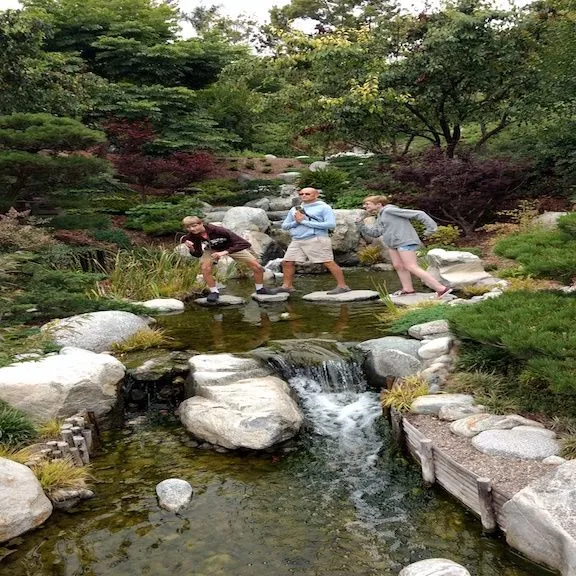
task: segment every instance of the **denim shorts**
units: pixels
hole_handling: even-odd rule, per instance
[[[396,248],[396,250],[401,251],[416,251],[420,248],[420,244],[409,244],[401,246],[400,246]]]

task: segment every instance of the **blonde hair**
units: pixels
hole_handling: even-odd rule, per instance
[[[183,217],[182,223],[183,227],[187,227],[193,224],[198,223],[203,223],[203,220],[197,216],[188,216],[184,218]]]
[[[390,199],[386,196],[381,195],[383,196],[369,196],[364,198],[362,202],[371,202],[371,203],[384,205],[388,203]]]

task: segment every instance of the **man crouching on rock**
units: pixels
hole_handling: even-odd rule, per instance
[[[182,221],[182,225],[188,232],[180,241],[186,245],[193,256],[200,258],[200,267],[203,278],[209,288],[210,293],[207,297],[207,302],[212,303],[218,302],[219,292],[212,270],[213,265],[221,258],[229,255],[234,261],[242,263],[249,267],[254,272],[255,285],[257,294],[271,294],[275,293],[263,286],[264,268],[249,250],[252,246],[248,241],[226,228],[206,223],[200,218],[196,216],[187,216]]]

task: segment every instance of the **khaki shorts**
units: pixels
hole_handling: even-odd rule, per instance
[[[235,261],[238,262],[247,264],[258,260],[256,258],[249,250],[246,249],[227,255]],[[216,262],[212,260],[210,252],[204,252],[200,258],[200,262],[207,261]]]
[[[312,238],[301,240],[292,240],[282,260],[286,261],[320,263],[334,261],[331,239],[327,236],[316,236]]]

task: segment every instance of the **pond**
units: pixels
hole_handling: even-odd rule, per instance
[[[66,512],[57,511],[41,528],[11,542],[0,568],[0,574],[15,576],[208,576],[219,575],[242,576],[385,576],[397,574],[403,566],[424,558],[447,557],[466,566],[473,576],[532,576],[550,574],[516,556],[500,539],[482,537],[480,522],[438,489],[424,490],[417,466],[403,458],[392,446],[388,425],[382,417],[377,395],[350,371],[351,376],[328,382],[297,372],[289,379],[306,414],[306,426],[292,452],[255,455],[218,453],[200,450],[171,418],[160,414],[128,415],[124,429],[107,433],[102,452],[93,461],[96,497]],[[252,349],[270,339],[333,337],[344,341],[361,340],[383,335],[373,313],[381,305],[370,303],[331,306],[306,303],[294,297],[293,302],[263,306],[255,311],[193,308],[182,315],[162,317],[161,323],[184,345],[202,351],[239,351]],[[189,480],[195,492],[189,507],[176,515],[159,509],[155,493],[155,484],[171,476]],[[307,291],[326,285],[327,277],[307,277],[300,284]],[[370,275],[349,275],[352,287],[370,287]],[[250,284],[234,283],[228,292],[241,295],[250,293]],[[276,319],[285,311],[295,316],[289,323]]]

